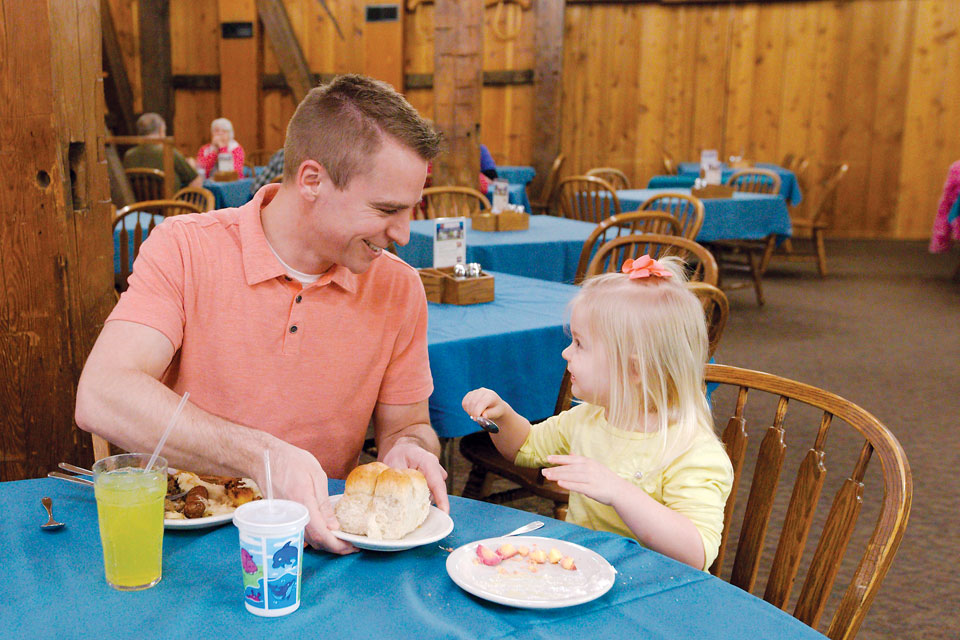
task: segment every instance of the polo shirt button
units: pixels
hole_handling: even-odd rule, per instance
[[[284,276],[284,278],[286,281],[290,281],[292,280],[291,277],[287,276]]]
[[[295,297],[295,302],[299,304],[302,300],[302,295],[299,295]]]
[[[295,325],[292,325],[289,330],[291,334],[292,333],[296,333],[298,329],[299,328]]]

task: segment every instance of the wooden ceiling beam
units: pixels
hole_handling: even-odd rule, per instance
[[[105,98],[109,112],[114,116],[113,129],[122,134],[131,134],[135,132],[135,118],[133,106],[134,100],[112,14],[109,0],[100,0],[100,11],[102,38],[103,65],[106,72],[105,83]]]
[[[291,24],[282,0],[257,0],[258,13],[279,65],[281,72],[294,95],[295,100],[298,104],[313,87],[312,78],[307,61]]]

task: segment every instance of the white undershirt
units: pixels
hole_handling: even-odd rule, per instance
[[[273,254],[284,268],[288,276],[299,281],[304,285],[316,282],[324,274],[309,274],[295,270],[282,260],[270,243],[267,240],[267,244]]]

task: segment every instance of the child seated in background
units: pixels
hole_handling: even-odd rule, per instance
[[[606,274],[587,280],[571,303],[571,344],[562,353],[570,371],[573,394],[584,403],[533,426],[489,388],[470,391],[461,402],[468,415],[487,417],[500,425],[500,433],[490,435],[499,452],[519,466],[557,465],[543,470],[543,475],[571,492],[566,521],[631,537],[647,547],[699,569],[707,569],[716,558],[721,537],[725,505],[733,480],[732,464],[716,434],[703,388],[704,366],[707,359],[707,334],[701,303],[686,287],[682,260],[669,257],[657,261],[646,256],[624,262],[622,273]]]

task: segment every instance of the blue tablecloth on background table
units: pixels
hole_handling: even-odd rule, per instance
[[[728,583],[674,561],[615,534],[594,531],[541,516],[547,525],[534,535],[576,543],[600,554],[617,570],[616,582],[604,596],[586,604],[560,609],[518,609],[494,604],[470,595],[455,585],[444,568],[449,548],[500,535],[531,520],[531,513],[452,496],[453,533],[439,542],[396,553],[363,552],[343,557],[310,550],[303,553],[301,609],[281,618],[261,618],[247,612],[242,603],[242,583],[237,529],[231,524],[205,529],[166,532],[163,547],[163,578],[157,586],[141,592],[119,592],[107,586],[104,577],[95,501],[92,489],[48,478],[0,483],[0,504],[4,505],[4,544],[0,545],[0,558],[8,586],[0,612],[0,627],[9,638],[187,638],[316,637],[464,639],[589,637],[594,638],[803,639],[824,638],[786,613]],[[51,496],[55,516],[68,525],[55,533],[38,528],[47,516],[39,502],[42,496]],[[329,482],[330,493],[342,493],[343,482]]]
[[[218,182],[210,180],[205,180],[203,186],[212,192],[215,197],[215,208],[218,209],[241,206],[252,199],[251,186],[253,182],[253,178],[243,178],[235,181],[225,182]]]
[[[534,421],[552,416],[566,364],[560,354],[570,341],[564,330],[567,303],[579,289],[573,286],[494,272],[495,298],[494,302],[468,305],[428,304],[428,350],[435,389],[429,400],[431,422],[440,437],[449,438],[462,436],[480,430],[461,408],[462,397],[469,391],[482,386],[495,390],[522,415]]]
[[[536,174],[534,167],[530,166],[498,166],[496,170],[499,177],[505,179],[512,184],[520,184],[525,186],[532,181]]]
[[[783,196],[734,192],[733,198],[702,199],[705,211],[703,225],[696,239],[699,243],[728,239],[763,239],[772,233],[784,236],[791,236],[791,224],[788,210]],[[624,212],[635,210],[647,199],[658,193],[667,191],[681,193],[690,193],[689,189],[675,188],[671,189],[653,189],[619,190],[617,194]]]
[[[668,188],[691,188],[695,185],[696,176],[686,175],[658,175],[650,178],[647,185],[647,189]]]
[[[960,217],[960,196],[954,202],[948,214],[947,221],[952,224],[956,220]]]
[[[594,228],[595,224],[551,216],[530,215],[530,229],[518,231],[490,232],[467,230],[467,261],[480,263],[484,269],[558,282],[572,283],[583,244]],[[411,221],[410,243],[403,247],[398,247],[398,255],[411,265],[418,268],[433,266],[433,230],[436,224],[430,220]]]
[[[781,188],[780,193],[791,205],[796,206],[802,202],[802,195],[795,174],[791,171],[774,164],[764,163],[755,163],[754,168],[765,169],[776,172],[781,177]],[[678,172],[679,176],[690,176],[694,178],[698,177],[700,173],[700,163],[683,162],[679,163]],[[724,166],[721,181],[726,182],[733,173],[739,170]]]

